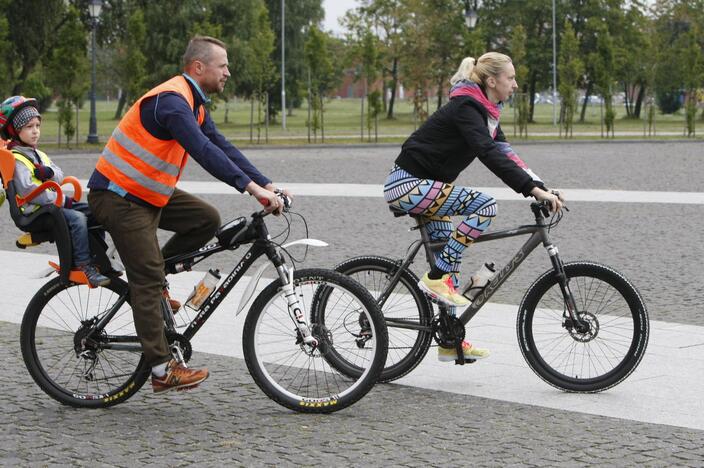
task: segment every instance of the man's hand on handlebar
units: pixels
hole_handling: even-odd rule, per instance
[[[292,197],[286,189],[281,189],[277,188],[272,184],[262,187],[254,182],[250,182],[246,187],[246,191],[256,198],[264,207],[264,211],[276,215],[280,215],[283,211],[290,203]]]
[[[562,209],[564,205],[565,200],[564,196],[562,192],[557,190],[551,190],[547,191],[537,187],[534,187],[531,192],[531,194],[536,200],[540,201],[544,201],[548,203],[550,207],[550,212],[555,212]]]

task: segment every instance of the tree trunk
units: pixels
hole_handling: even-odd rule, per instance
[[[122,89],[119,90],[119,95],[117,108],[115,114],[113,118],[114,120],[118,120],[122,117],[122,113],[126,103],[127,99],[127,93]]]
[[[391,86],[390,90],[391,92],[387,114],[387,119],[394,119],[394,109],[395,99],[398,82],[398,58],[394,58],[392,67],[391,80]]]
[[[628,82],[624,82],[624,105],[626,112],[627,117],[632,117],[633,112],[632,105],[631,101],[629,97],[630,95],[629,90],[629,86]]]
[[[443,80],[441,77],[438,82],[437,97],[437,109],[439,109],[442,107],[443,87]]]
[[[325,132],[324,119],[324,97],[322,91],[320,94],[320,118],[321,138],[321,142],[324,143],[325,141],[325,135],[324,130]]]
[[[586,108],[589,96],[591,95],[593,87],[593,83],[590,79],[588,82],[584,97],[583,103],[582,104],[582,108],[580,116],[580,123],[584,123],[585,119],[586,112]]]
[[[253,141],[253,128],[254,108],[254,97],[251,98],[250,113],[250,143],[254,142]]]
[[[534,74],[531,74],[529,88],[529,109],[528,122],[533,123],[535,122],[534,119],[535,102],[534,99],[536,88],[536,80]]]
[[[387,112],[387,108],[386,89],[386,70],[385,66],[382,70],[382,100],[383,112]]]
[[[646,88],[644,84],[641,84],[640,87],[636,101],[634,109],[634,117],[639,118],[640,118],[641,114],[642,104],[645,98],[645,94]]]

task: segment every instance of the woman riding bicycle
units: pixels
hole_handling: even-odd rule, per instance
[[[476,60],[470,57],[465,58],[452,78],[449,102],[437,111],[403,143],[401,152],[386,180],[384,190],[385,200],[394,208],[426,218],[430,239],[448,241],[442,251],[436,255],[435,264],[419,281],[419,287],[432,299],[452,307],[468,305],[470,301],[457,292],[461,259],[464,250],[488,228],[497,211],[495,198],[467,187],[452,185],[459,174],[477,158],[507,185],[518,193],[549,203],[552,211],[559,210],[564,200],[560,192],[547,190],[541,179],[530,170],[509,145],[499,125],[499,116],[504,103],[518,87],[515,78],[515,69],[509,56],[495,52],[487,52]],[[488,357],[489,352],[465,342],[463,348],[466,360]],[[445,361],[455,360],[456,354],[454,349],[439,348],[439,359]],[[450,216],[464,215],[463,221],[454,229]]]

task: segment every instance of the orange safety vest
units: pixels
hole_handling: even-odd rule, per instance
[[[129,193],[157,207],[165,206],[173,192],[189,156],[176,139],[162,140],[151,135],[142,124],[140,114],[140,104],[146,98],[165,92],[174,92],[185,98],[192,109],[194,105],[194,96],[188,83],[183,76],[176,76],[149,91],[133,104],[116,128],[107,143],[96,166],[97,170],[112,182]],[[198,125],[202,124],[205,117],[205,108],[201,105],[198,110]]]

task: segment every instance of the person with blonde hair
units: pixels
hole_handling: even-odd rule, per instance
[[[560,210],[565,199],[559,192],[546,189],[545,184],[517,155],[506,140],[499,124],[500,114],[503,104],[518,88],[513,63],[507,55],[489,51],[477,59],[470,57],[464,59],[450,81],[451,85],[449,102],[437,111],[403,143],[401,152],[386,180],[384,188],[385,199],[390,206],[408,213],[424,216],[432,240],[446,241],[443,250],[436,255],[435,264],[419,281],[419,287],[433,300],[452,307],[468,305],[470,301],[457,292],[462,254],[464,250],[486,230],[497,213],[496,202],[492,196],[454,183],[459,174],[477,158],[507,185],[518,193],[549,203],[552,211]],[[465,341],[463,347],[465,359],[480,359],[489,356],[488,350],[476,347]],[[438,347],[438,358],[442,361],[452,361],[457,358],[455,349]],[[454,229],[450,216],[464,216],[462,222]]]

